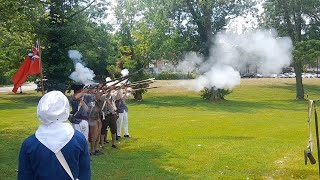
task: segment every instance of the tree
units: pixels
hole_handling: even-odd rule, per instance
[[[7,84],[11,83],[11,78],[17,70],[21,64],[24,58],[31,48],[35,42],[35,38],[37,38],[33,33],[35,29],[35,25],[40,21],[38,17],[43,8],[42,3],[36,1],[32,3],[28,1],[13,0],[9,1],[4,0],[0,0],[0,34],[1,38],[0,43],[0,84]]]
[[[294,52],[294,58],[298,59],[300,62],[301,60],[307,63],[313,62],[319,59],[317,58],[320,58],[320,40],[306,40],[308,41],[303,41],[296,43],[296,46]]]
[[[145,72],[140,70],[148,65],[148,59],[145,55],[146,49],[136,36],[139,36],[135,32],[137,28],[138,20],[139,16],[141,12],[141,8],[138,1],[134,0],[119,0],[115,12],[120,28],[117,34],[118,43],[118,47],[120,54],[119,60],[123,63],[125,68],[128,68],[130,72],[139,72],[131,78],[133,82],[134,81],[141,80],[146,78]],[[133,93],[135,100],[142,101],[142,95],[146,90],[141,90]]]
[[[42,49],[42,55],[44,74],[48,80],[46,84],[49,91],[54,89],[64,91],[71,82],[69,76],[74,68],[72,61],[68,58],[68,50],[73,49],[79,50],[83,55],[84,63],[96,72],[96,81],[103,81],[107,73],[106,65],[113,64],[116,51],[113,35],[109,32],[113,29],[108,23],[102,23],[108,3],[102,0],[67,0],[37,1],[29,0],[21,1],[16,0],[8,1],[0,0],[1,5],[0,10],[1,15],[0,20],[5,23],[0,23],[0,34],[2,38],[0,41],[0,82],[6,83],[10,83],[12,75],[18,69],[23,58],[31,48],[36,39],[40,38]]]
[[[90,19],[93,13],[85,12],[96,0],[91,1],[84,6],[82,5],[87,1],[70,0],[66,1],[56,0],[52,0],[47,5],[49,10],[48,14],[48,18],[45,18],[46,28],[45,27],[42,33],[44,37],[45,50],[43,52],[43,63],[44,73],[48,80],[46,84],[49,91],[55,89],[64,92],[72,81],[68,78],[74,68],[72,62],[68,56],[68,50],[73,49],[85,49],[85,55],[91,58],[104,56],[106,50],[94,50],[94,48],[101,49],[109,48],[101,40],[105,40],[108,36],[104,27],[100,27]],[[97,67],[99,73],[106,69],[102,66],[106,65],[105,61],[101,61],[97,63],[90,63],[93,67]],[[100,39],[95,36],[99,34],[103,37]],[[94,31],[98,32],[96,35]],[[99,68],[102,67],[102,70]]]
[[[185,12],[189,14],[190,22],[196,27],[195,30],[198,35],[199,42],[201,42],[200,47],[200,52],[205,56],[205,60],[209,55],[209,51],[212,45],[212,41],[215,34],[220,31],[225,29],[227,22],[231,19],[240,15],[246,14],[256,9],[253,9],[254,1],[236,1],[231,0],[223,1],[216,0],[212,1],[192,1],[184,0],[179,2],[182,4],[187,4]],[[209,94],[207,89],[204,90],[202,96],[206,96],[208,95],[211,97],[205,98],[213,101],[221,99],[224,99],[221,92],[224,91],[211,86]]]
[[[306,33],[304,36],[303,32],[310,32],[312,31],[307,31],[307,27],[310,25],[307,21],[307,19],[313,22],[319,22],[319,8],[320,2],[317,0],[308,0],[303,2],[303,4],[301,0],[290,0],[286,1],[278,0],[267,0],[264,4],[265,14],[264,12],[263,22],[266,27],[272,27],[276,28],[281,35],[286,36],[284,35],[290,36],[294,44],[295,45],[300,42],[311,37],[312,37],[311,32],[308,36]],[[303,59],[299,59],[301,58],[301,56],[294,57],[294,61],[293,63],[296,75],[296,100],[304,100],[304,91],[301,74],[302,74],[303,63]]]
[[[109,25],[101,24],[99,25],[93,22],[87,22],[86,25],[85,34],[87,34],[88,39],[82,43],[75,46],[71,48],[77,49],[81,52],[83,56],[83,60],[86,64],[87,67],[93,70],[96,76],[95,76],[94,80],[98,82],[104,82],[106,77],[110,76],[107,67],[112,66],[110,65],[115,65],[117,57],[117,52],[116,48],[117,46],[115,40],[113,36],[110,32],[110,28]]]
[[[145,66],[151,60],[166,58],[170,59],[174,62],[181,58],[182,54],[187,51],[194,51],[199,52],[207,57],[209,54],[209,50],[212,44],[212,39],[217,32],[224,29],[229,20],[241,14],[247,13],[254,4],[254,1],[242,0],[238,1],[230,0],[224,1],[220,0],[206,1],[192,0],[194,1],[180,0],[156,0],[152,1],[144,0],[139,1],[129,0],[123,0],[118,2],[118,13],[117,17],[120,25],[120,33],[122,38],[127,40],[122,42],[130,49],[131,64],[137,65],[141,67]]]

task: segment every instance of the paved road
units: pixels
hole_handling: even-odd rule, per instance
[[[22,87],[22,91],[24,91],[35,90],[37,86],[35,86],[37,85],[33,83],[29,83],[27,84],[23,84]],[[5,92],[11,92],[13,88],[13,85],[11,86],[0,87],[0,93]],[[20,88],[19,87],[18,92],[20,92]]]

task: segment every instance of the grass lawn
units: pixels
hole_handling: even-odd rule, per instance
[[[211,103],[201,100],[199,94],[177,86],[177,81],[160,81],[155,84],[163,87],[150,90],[144,97],[144,101],[137,103],[129,100],[129,132],[132,137],[128,139],[122,138],[118,143],[120,149],[116,150],[108,146],[104,149],[105,155],[92,157],[92,180],[117,179],[234,179],[318,179],[318,164],[312,165],[304,165],[303,151],[306,147],[308,139],[307,106],[307,101],[295,101],[295,79],[242,79],[241,85],[234,89],[233,93],[227,96],[225,102]],[[40,95],[33,92],[25,94],[14,94],[0,93],[0,180],[16,179],[20,145],[25,138],[35,132],[39,124],[36,118],[36,106]],[[320,79],[304,79],[305,92],[313,99],[320,99]],[[313,155],[317,158],[316,148]],[[313,146],[316,147],[315,137]]]

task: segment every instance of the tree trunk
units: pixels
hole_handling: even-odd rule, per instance
[[[302,80],[302,63],[300,62],[296,62],[294,66],[296,75],[296,99],[299,100],[304,100],[304,90]]]
[[[136,91],[134,94],[134,99],[137,101],[142,101],[142,91]]]
[[[295,1],[293,14],[294,26],[291,21],[291,17],[289,9],[289,3],[288,1],[284,1],[278,0],[278,3],[283,7],[284,13],[284,17],[287,27],[288,32],[294,44],[301,41],[301,25],[302,21],[301,12],[301,5],[299,2],[297,5]],[[304,91],[301,74],[302,76],[302,63],[300,59],[295,61],[294,64],[294,68],[296,75],[296,100],[300,100],[304,99]]]
[[[303,68],[302,64],[301,59],[298,59],[294,66],[296,75],[296,99],[299,100],[304,100],[304,90],[302,80],[302,76],[301,78],[302,72],[302,68]],[[301,8],[302,6],[300,1],[295,1],[294,12],[294,17],[296,32],[296,42],[298,42],[302,41],[302,33],[301,35],[302,27],[302,12]]]
[[[209,100],[212,101],[224,100],[224,98],[221,93],[221,90],[219,89],[214,89],[213,87],[210,89],[211,93],[211,98],[210,96]]]

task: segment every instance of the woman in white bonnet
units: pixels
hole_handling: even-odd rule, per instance
[[[43,96],[40,100],[37,107],[37,116],[41,123],[34,135],[32,135],[25,140],[22,145],[19,156],[19,160],[18,179],[21,180],[37,179],[41,180],[74,179],[87,180],[91,179],[90,159],[87,142],[83,134],[78,131],[75,131],[70,124],[64,123],[68,118],[70,109],[69,102],[66,96],[59,91],[51,91]]]

